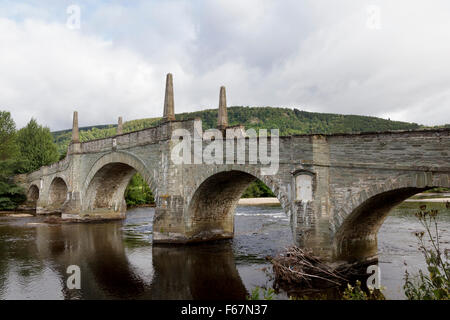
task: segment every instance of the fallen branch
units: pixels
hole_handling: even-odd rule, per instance
[[[270,260],[273,266],[273,270],[275,274],[275,281],[279,283],[283,282],[292,285],[305,286],[312,287],[313,283],[316,287],[318,281],[319,281],[325,284],[336,286],[344,285],[348,283],[348,279],[344,276],[342,272],[321,261],[318,257],[314,256],[311,251],[305,250],[295,246],[291,246],[283,253]]]

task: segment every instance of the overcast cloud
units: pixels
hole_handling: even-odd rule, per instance
[[[420,1],[360,1],[286,0],[124,1],[0,1],[0,109],[11,111],[18,127],[22,127],[33,117],[53,130],[70,128],[72,110],[79,110],[80,126],[115,122],[120,114],[125,120],[162,116],[165,74],[171,72],[174,76],[176,113],[217,107],[220,85],[226,85],[228,105],[273,106],[296,108],[310,111],[370,115],[431,125],[450,123],[450,2],[446,0]],[[81,8],[81,29],[73,30],[67,27],[67,7],[73,3]]]

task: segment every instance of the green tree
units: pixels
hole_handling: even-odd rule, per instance
[[[17,155],[18,150],[16,142],[16,127],[14,122],[12,118],[10,112],[4,111],[0,111],[0,161],[13,158]]]
[[[18,163],[15,159],[11,159],[7,160],[0,160],[0,210],[13,210],[17,208],[17,206],[24,202],[26,199],[25,193],[23,189],[15,184],[12,178],[13,175],[17,169]]]
[[[271,190],[261,181],[259,180],[255,180],[257,181],[252,182],[242,195],[242,198],[250,198],[269,197],[275,197],[275,196]]]
[[[146,204],[154,204],[154,197],[150,189],[145,181],[142,176],[137,172],[132,178],[129,183],[125,192],[125,198],[127,205],[131,207],[134,206]]]
[[[38,124],[35,119],[31,119],[27,126],[19,130],[17,136],[17,141],[20,151],[20,155],[24,162],[20,171],[22,173],[26,173],[34,171],[38,169],[42,166],[49,165],[59,160],[59,156],[57,147],[53,141],[53,138],[49,129]]]
[[[18,148],[16,142],[16,129],[15,124],[9,112],[4,111],[0,111],[0,210],[13,210],[26,199],[24,190],[16,185],[13,180],[12,177],[18,170],[19,163],[17,159],[18,153]]]

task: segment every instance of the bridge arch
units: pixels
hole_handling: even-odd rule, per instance
[[[375,185],[361,191],[353,196],[349,196],[346,201],[347,205],[343,207],[340,211],[335,213],[334,220],[335,231],[333,240],[335,258],[350,261],[360,261],[369,260],[376,257],[378,249],[377,244],[377,235],[380,228],[392,209],[408,198],[418,193],[437,187],[450,187],[449,179],[449,175],[445,173],[434,173],[428,172],[422,173],[403,175],[393,179],[389,179],[386,183]]]
[[[187,201],[186,230],[189,238],[195,241],[232,238],[234,233],[234,212],[239,200],[244,192],[251,183],[258,179],[267,185],[277,197],[282,207],[286,212],[287,195],[280,189],[275,181],[270,176],[261,176],[258,169],[255,170],[238,168],[232,169],[224,169],[217,168],[206,170],[197,181],[194,187],[187,191]]]
[[[68,185],[65,179],[61,176],[56,176],[52,181],[49,188],[49,193],[48,197],[49,205],[54,208],[57,209],[61,209],[63,205],[67,199],[68,187]]]
[[[35,184],[31,184],[28,189],[27,192],[27,201],[26,203],[27,207],[33,208],[36,209],[38,200],[39,200],[40,195],[40,191],[38,186]]]
[[[131,178],[136,172],[140,173],[153,192],[157,192],[156,186],[150,173],[143,161],[136,156],[126,152],[113,152],[103,156],[96,161],[90,170],[86,178],[83,186],[82,207],[82,211],[86,213],[93,213],[108,214],[113,213],[118,214],[118,217],[123,217],[126,210],[126,205],[124,197],[125,190]]]

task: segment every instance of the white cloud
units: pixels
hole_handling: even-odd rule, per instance
[[[115,122],[119,114],[127,119],[160,116],[162,111],[164,76],[168,71],[174,74],[176,112],[193,111],[205,106],[216,108],[220,84],[227,86],[229,105],[289,106],[324,112],[364,114],[428,124],[450,123],[450,21],[448,17],[450,6],[446,1],[437,0],[429,3],[422,1],[321,1],[223,1],[191,2],[179,0],[158,2],[136,1],[130,6],[115,1],[91,6],[82,2],[82,30],[76,31],[67,30],[64,21],[65,9],[61,8],[61,17],[55,15],[56,9],[46,11],[44,5],[25,6],[22,16],[20,7],[10,5],[0,21],[0,108],[12,110],[18,125],[23,126],[32,115],[55,130],[70,127],[72,110],[76,107],[80,112],[81,125]],[[379,5],[381,30],[367,29],[367,5]]]
[[[38,118],[39,122],[50,125],[52,129],[68,128],[72,110],[77,109],[80,114],[80,122],[86,125],[100,123],[114,123],[119,115],[134,117],[158,115],[157,105],[161,103],[161,93],[164,81],[154,82],[157,77],[153,67],[137,54],[125,48],[116,48],[113,44],[92,36],[84,36],[80,33],[72,31],[59,24],[47,24],[39,21],[29,20],[19,24],[5,19],[0,19],[1,40],[3,48],[11,48],[0,52],[0,99],[2,108],[10,109],[19,126],[23,126],[31,117]]]

